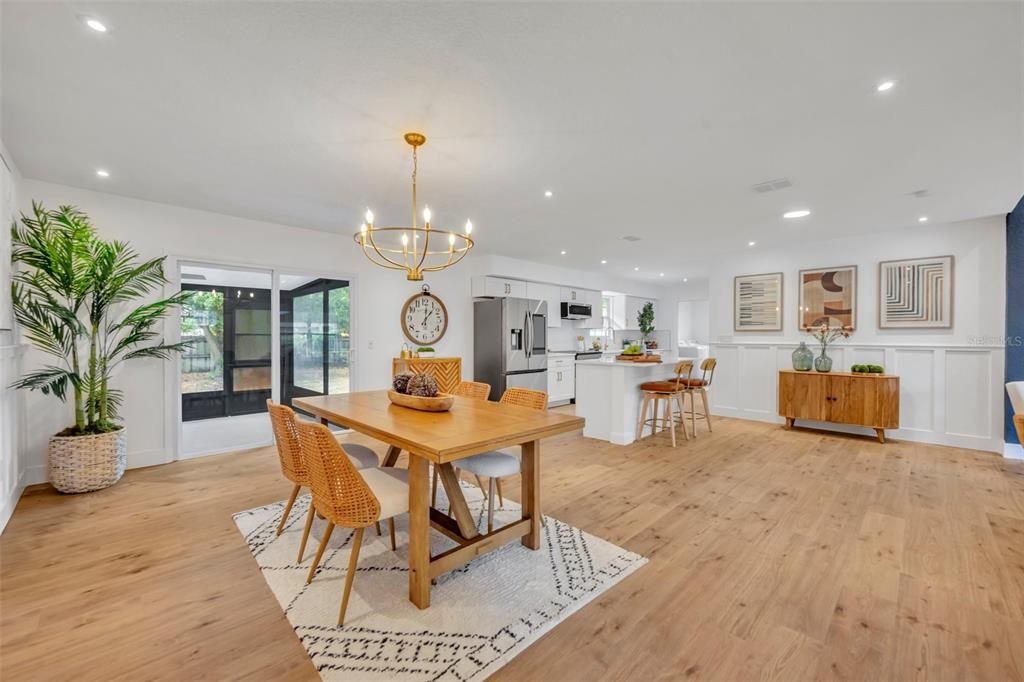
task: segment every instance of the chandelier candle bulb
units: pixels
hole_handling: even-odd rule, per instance
[[[467,219],[465,226],[465,232],[466,236],[471,234],[473,229],[473,225],[471,221]]]
[[[366,225],[368,225],[372,227],[374,219],[374,214],[368,207],[365,214],[365,221]]]
[[[429,206],[425,206],[423,213],[423,218],[426,226],[429,227],[431,220],[432,214]]]

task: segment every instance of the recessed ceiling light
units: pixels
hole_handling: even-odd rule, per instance
[[[918,222],[923,223],[928,222],[928,220],[929,220],[927,216],[922,216],[918,218]]]
[[[806,209],[801,209],[797,210],[789,211],[783,214],[783,218],[788,219],[796,219],[805,217],[810,215],[811,211]]]
[[[602,259],[600,262],[603,266],[603,264],[607,264],[607,260],[606,259]]]
[[[876,87],[876,92],[885,92],[891,90],[895,86],[896,82],[891,80],[887,80],[879,83]]]
[[[659,277],[664,277],[665,275],[665,273],[661,272],[660,274],[659,272]]]
[[[685,283],[688,282],[688,278],[683,278],[683,282]]]
[[[561,250],[561,255],[563,255],[563,256],[567,254],[567,251],[565,250]]]
[[[756,245],[756,242],[754,241],[749,241],[748,244],[749,247],[752,247]]]
[[[90,17],[83,17],[84,23],[91,29],[97,32],[104,33],[108,30],[105,24],[98,20],[94,18]]]
[[[634,271],[639,271],[640,268],[638,267],[634,267]]]
[[[96,174],[98,177],[105,178],[109,177],[110,173],[106,170],[102,169],[96,169]]]
[[[550,198],[553,196],[553,192],[551,190],[547,190],[544,192],[544,196],[548,198]]]

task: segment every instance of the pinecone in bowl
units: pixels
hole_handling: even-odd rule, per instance
[[[431,374],[414,374],[408,381],[406,394],[421,397],[436,397],[440,391],[436,380]]]
[[[393,377],[393,388],[396,392],[405,394],[408,393],[408,386],[409,380],[415,375],[411,373],[401,373]]]

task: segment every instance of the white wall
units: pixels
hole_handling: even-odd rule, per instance
[[[881,364],[901,378],[901,428],[892,437],[1002,452],[1002,381],[1005,352],[1001,341],[1005,328],[1005,224],[1001,216],[977,220],[917,227],[900,232],[810,243],[800,248],[752,250],[719,261],[709,283],[712,352],[719,360],[712,397],[712,409],[715,414],[777,422],[777,370],[791,367],[790,353],[799,341],[809,338],[797,329],[799,269],[848,265],[858,265],[858,299],[857,328],[852,338],[830,349],[838,372],[857,362]],[[880,330],[877,326],[878,261],[941,255],[955,255],[954,290],[954,327],[947,330]],[[784,275],[784,332],[746,334],[733,331],[733,278],[740,274],[783,271]]]
[[[10,388],[11,383],[19,376],[24,347],[17,345],[10,327],[12,323],[9,299],[9,277],[10,237],[8,227],[20,194],[20,177],[4,146],[0,141],[0,531],[4,528],[11,515],[26,484],[27,457],[24,448],[24,433],[25,397],[23,393]]]
[[[104,238],[128,240],[144,257],[169,255],[168,276],[175,274],[178,260],[257,266],[352,279],[353,285],[353,389],[364,390],[389,386],[392,361],[405,340],[398,323],[401,304],[421,286],[407,281],[401,273],[372,266],[356,248],[349,233],[332,234],[154,203],[26,179],[19,198],[23,208],[35,198],[50,207],[71,203],[87,213]],[[451,317],[447,335],[436,347],[440,355],[462,356],[465,377],[472,374],[472,304],[470,281],[473,274],[504,274],[523,278],[598,289],[614,288],[638,295],[656,295],[657,288],[601,275],[484,254],[472,254],[452,270],[427,275],[433,292],[444,300]],[[125,392],[123,417],[128,429],[128,466],[136,468],[174,460],[178,426],[166,416],[175,411],[177,397],[173,365],[147,360],[126,364],[113,383]],[[40,482],[46,479],[45,453],[47,437],[65,427],[71,419],[71,408],[38,393],[27,394],[29,482]],[[41,358],[32,350],[24,360],[30,366]]]

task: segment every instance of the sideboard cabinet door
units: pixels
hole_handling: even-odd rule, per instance
[[[794,419],[829,421],[832,403],[829,399],[831,377],[825,374],[809,373],[805,374],[779,373],[779,414]]]

